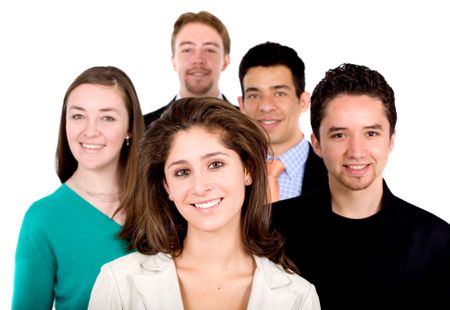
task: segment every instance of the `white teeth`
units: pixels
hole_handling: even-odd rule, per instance
[[[353,170],[359,170],[363,169],[366,165],[349,165],[349,168]]]
[[[103,148],[104,146],[105,145],[95,144],[83,144],[81,145],[85,148],[94,150]]]
[[[197,73],[192,73],[193,76],[203,76],[206,74],[204,73],[199,72]]]
[[[193,205],[196,206],[194,207],[203,209],[210,208],[220,203],[221,199],[217,199],[202,203],[197,203]]]
[[[267,125],[271,125],[277,122],[273,120],[267,120],[265,121],[259,121],[262,123]]]

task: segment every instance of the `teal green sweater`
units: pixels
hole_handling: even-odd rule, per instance
[[[16,252],[14,286],[12,309],[51,309],[54,301],[57,309],[86,309],[88,304],[91,290],[102,265],[127,253],[124,242],[118,239],[117,234],[121,231],[121,226],[98,210],[74,192],[64,184],[52,194],[34,203],[25,214],[20,233]]]

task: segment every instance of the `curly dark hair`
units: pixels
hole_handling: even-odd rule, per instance
[[[380,73],[365,66],[347,63],[345,63],[335,68],[327,71],[324,78],[320,81],[313,91],[311,98],[310,117],[312,130],[316,138],[320,141],[319,128],[324,117],[327,104],[337,96],[342,94],[351,95],[365,95],[376,98],[382,101],[387,118],[390,125],[390,134],[392,135],[395,131],[397,117],[394,92],[385,79]]]

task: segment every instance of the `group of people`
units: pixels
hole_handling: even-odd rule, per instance
[[[383,171],[394,144],[397,115],[393,90],[380,73],[365,66],[346,63],[329,70],[310,95],[305,89],[305,65],[294,49],[274,42],[261,43],[249,49],[240,62],[239,79],[242,95],[237,98],[238,105],[232,104],[219,89],[219,78],[230,62],[230,37],[224,24],[214,14],[185,12],[175,21],[172,37],[172,63],[181,83],[178,93],[169,104],[144,116],[133,83],[125,72],[115,67],[92,67],[81,73],[68,88],[63,101],[56,157],[56,169],[61,185],[55,192],[33,203],[24,217],[17,247],[12,309],[227,309],[450,309],[450,225],[436,216],[393,195],[383,177]],[[312,133],[309,142],[301,129],[299,116],[310,108]]]

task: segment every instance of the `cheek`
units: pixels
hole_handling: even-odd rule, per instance
[[[390,150],[389,146],[380,146],[379,148],[375,149],[374,153],[373,153],[376,157],[384,160],[385,162],[389,156]]]
[[[256,113],[257,109],[258,111],[259,104],[255,102],[250,102],[252,103],[247,102],[249,103],[245,104],[244,113],[248,115],[249,116],[254,117]]]
[[[75,126],[71,125],[72,126],[66,126],[66,134],[69,144],[73,143],[73,141],[77,139],[77,138],[80,134],[81,130]]]
[[[332,163],[339,160],[343,157],[344,157],[345,150],[341,149],[339,145],[328,146],[324,146],[322,145],[320,149],[320,150],[323,160],[329,163]]]
[[[240,190],[245,191],[246,181],[247,179],[251,178],[251,174],[243,170],[238,169],[230,171],[227,175],[226,175],[221,178],[223,186],[237,191]]]
[[[175,180],[169,178],[167,181],[166,186],[165,184],[166,191],[170,199],[171,200],[175,202],[178,201],[183,200],[185,196],[188,192],[189,188],[188,189],[189,185],[188,182],[186,182]]]
[[[127,128],[122,127],[120,128],[104,128],[102,129],[103,137],[104,135],[109,142],[119,144],[121,145],[123,143],[128,131]]]
[[[174,63],[174,65],[178,70],[183,69],[187,67],[189,62],[189,57],[186,55],[178,55]]]

